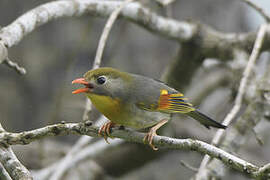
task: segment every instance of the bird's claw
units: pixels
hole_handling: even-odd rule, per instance
[[[157,150],[159,149],[153,145],[153,137],[157,135],[156,133],[157,132],[151,129],[150,130],[145,136],[143,140],[143,141],[146,145],[148,143],[151,148],[156,151]]]
[[[150,130],[145,136],[143,140],[143,141],[146,145],[147,141],[149,145],[153,150],[157,151],[155,150],[158,150],[158,148],[153,145],[153,140],[154,136],[157,136],[156,131],[162,126],[168,122],[168,119],[163,119],[150,129]]]
[[[115,125],[113,122],[108,122],[106,123],[102,126],[100,128],[98,132],[99,137],[100,136],[103,136],[104,140],[109,144],[110,144],[108,140],[108,137],[110,137],[110,132],[111,128]]]

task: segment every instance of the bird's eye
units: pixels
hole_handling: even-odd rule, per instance
[[[97,83],[100,84],[100,85],[105,83],[106,81],[106,77],[105,76],[101,76],[97,78]]]

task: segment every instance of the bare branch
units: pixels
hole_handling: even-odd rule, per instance
[[[15,155],[10,147],[6,148],[2,147],[0,147],[0,160],[3,165],[8,172],[12,179],[16,180],[20,180],[24,179],[25,180],[29,180],[33,179],[31,175],[27,169],[22,165]]]
[[[51,176],[50,180],[56,180],[60,179],[67,170],[75,166],[80,162],[84,160],[88,159],[96,155],[97,154],[104,152],[104,150],[118,145],[123,142],[123,141],[119,139],[116,139],[111,142],[113,143],[108,144],[104,141],[102,140],[94,143],[85,148],[84,148],[80,151],[78,151],[70,156],[66,156],[63,160],[52,165],[54,168],[45,168],[53,171],[55,170],[55,167],[58,170]],[[88,162],[93,164],[91,165],[93,166],[99,166],[93,161]],[[64,167],[60,165],[64,162],[66,163]],[[59,171],[59,170],[62,172],[60,173],[55,173]]]
[[[205,154],[207,154],[212,157],[220,160],[228,166],[236,170],[244,173],[254,178],[255,174],[259,168],[257,166],[226,152],[214,146],[198,140],[188,139],[177,139],[161,136],[154,136],[154,143],[157,147],[171,149],[190,150],[199,152]],[[16,133],[2,132],[0,135],[0,143],[12,145],[17,144],[27,144],[38,139],[44,138],[50,136],[54,136],[70,134],[96,136],[98,135],[98,127],[92,126],[88,126],[83,123],[68,123],[66,124],[57,124],[48,126],[38,129],[30,131],[26,131],[21,133]],[[146,134],[134,131],[126,130],[121,130],[114,128],[112,130],[112,137],[117,137],[132,142],[143,143],[143,138]]]
[[[264,141],[263,140],[255,130],[253,127],[252,132],[254,135],[258,144],[261,146],[265,145],[264,144]]]
[[[270,21],[270,17],[263,9],[253,2],[249,0],[243,0],[243,1],[258,12],[269,24]]]
[[[2,43],[0,39],[0,64],[2,64],[2,63],[13,69],[17,72],[22,75],[26,74],[26,70],[22,67],[21,67],[16,63],[12,61],[8,58],[8,52],[6,47],[3,42]]]
[[[102,57],[102,56],[107,39],[111,29],[115,21],[119,15],[122,9],[129,3],[133,1],[134,0],[126,0],[118,6],[111,14],[104,28],[101,36],[99,42],[95,58],[92,69],[95,69],[99,67],[101,63]],[[89,119],[88,116],[88,115],[92,108],[92,105],[89,99],[87,98],[86,97],[85,110],[83,114],[83,120],[85,120]]]
[[[4,43],[0,41],[0,64],[3,63],[6,58],[7,60],[8,54],[8,53],[7,49],[4,44]]]
[[[13,69],[18,73],[22,75],[26,74],[26,72],[25,68],[21,67],[16,63],[12,61],[8,58],[6,58],[3,62],[3,64],[5,64],[9,67]]]
[[[184,161],[181,160],[180,163],[182,166],[187,168],[188,169],[189,169],[194,172],[198,172],[198,169],[192,166]]]
[[[95,60],[93,65],[93,69],[95,69],[99,67],[101,63],[102,56],[107,39],[113,24],[114,24],[115,21],[123,8],[129,3],[133,1],[134,0],[125,0],[123,3],[112,12],[104,28],[101,36],[99,42],[96,54]]]
[[[260,168],[257,172],[257,177],[260,177],[257,179],[263,179],[261,180],[268,178],[269,180],[270,176],[270,163],[269,163],[265,165]],[[267,178],[264,178],[265,177]]]
[[[3,180],[12,180],[10,176],[3,166],[2,165],[0,162],[0,179]]]
[[[222,124],[229,125],[239,111],[241,107],[244,94],[245,94],[247,85],[249,78],[259,54],[264,38],[264,37],[266,30],[267,25],[262,25],[258,33],[256,41],[251,55],[242,77],[238,91],[238,93],[236,97],[235,104],[231,110],[225,118]],[[209,162],[211,158],[209,156],[205,156],[203,159],[201,164],[199,170],[197,177],[203,178],[204,177],[209,175],[206,166]],[[221,140],[225,133],[225,131],[223,130],[218,130],[211,143],[218,146],[220,144]]]
[[[88,147],[85,147],[93,138],[89,136],[82,136],[71,149],[66,155],[65,157],[60,160],[57,164],[58,165],[53,164],[53,166],[57,166],[57,168],[47,169],[51,170],[52,174],[50,180],[56,180],[61,179],[61,178],[67,170],[73,166],[73,165],[70,164],[77,164],[78,162],[79,161],[75,161],[76,157],[79,154],[87,148]],[[105,118],[104,116],[101,116],[95,123],[94,125],[98,125],[99,122],[103,122]],[[93,123],[90,121],[86,121],[85,123]],[[95,164],[94,160],[91,164]],[[92,144],[88,146],[93,146]],[[92,152],[87,151],[90,153]],[[87,124],[89,125],[91,124]]]
[[[155,1],[163,6],[167,6],[176,1],[174,0],[157,0]]]
[[[121,5],[112,12],[104,28],[99,42],[95,59],[93,65],[92,69],[95,69],[99,67],[101,63],[102,57],[102,56],[107,39],[111,29],[114,23],[121,11],[124,7],[127,4],[133,1],[134,0],[125,0]],[[51,178],[52,180],[56,179],[60,179],[64,172],[69,168],[68,165],[71,160],[73,163],[72,155],[83,145],[89,142],[89,140],[91,139],[82,137],[74,147],[67,155],[59,164],[59,166],[61,170],[55,171]],[[85,110],[83,114],[83,120],[87,120],[89,112],[92,110],[92,105],[88,98],[86,98]],[[79,143],[82,142],[84,143]]]
[[[0,148],[0,161],[5,169],[9,174],[10,177],[15,180],[29,180],[33,179],[30,173],[21,163],[17,158],[13,151],[12,150],[8,145],[5,146],[1,145]],[[1,124],[0,125],[0,129],[1,133],[5,133],[6,132],[3,128]],[[7,179],[8,179],[7,175],[6,178]]]
[[[253,44],[256,38],[256,32],[238,34],[234,33],[227,33],[219,32],[206,25],[200,24],[197,22],[187,21],[177,21],[169,18],[165,18],[156,14],[139,3],[132,2],[126,5],[121,12],[120,16],[140,25],[144,28],[161,35],[172,40],[183,43],[191,42],[195,45],[203,49],[206,54],[207,52],[207,57],[214,57],[223,60],[227,60],[232,58],[234,49],[237,48],[250,52]],[[103,17],[107,17],[117,8],[121,5],[123,1],[113,1],[81,0],[71,1],[61,0],[47,3],[37,7],[21,16],[8,26],[4,27],[0,30],[0,41],[9,48],[20,42],[22,38],[34,30],[39,26],[59,18],[66,17],[80,16],[86,14],[90,14]],[[266,40],[262,47],[262,50],[270,50],[270,26],[268,26]]]
[[[112,12],[104,28],[100,39],[99,42],[95,59],[93,65],[92,69],[95,69],[99,67],[101,63],[102,57],[102,56],[107,39],[111,29],[114,23],[121,11],[124,7],[127,4],[133,1],[134,0],[125,0],[122,4]],[[50,179],[53,180],[60,179],[61,177],[68,168],[70,168],[69,164],[72,164],[68,162],[73,162],[73,156],[78,149],[82,147],[82,145],[88,143],[90,139],[82,137],[74,147],[61,162],[58,166],[58,171],[55,171],[55,172]],[[83,114],[83,120],[85,120],[89,119],[88,115],[92,109],[92,105],[88,98],[86,98],[85,110]],[[80,143],[81,141],[85,143]]]
[[[105,17],[109,16],[112,12],[122,4],[122,1],[107,1],[85,0],[69,1],[61,0],[47,3],[37,7],[21,16],[8,26],[2,28],[0,32],[0,37],[3,42],[9,47],[10,47],[16,44],[25,36],[34,30],[39,26],[49,22],[49,21],[64,17],[80,16],[87,13],[91,13],[96,15]],[[174,20],[170,19],[164,18],[155,14],[138,3],[131,3],[126,6],[122,9],[121,15],[140,24],[145,26],[146,28],[160,33],[170,38],[176,39],[181,41],[185,41],[191,38],[196,26],[192,24],[185,22],[178,22]]]

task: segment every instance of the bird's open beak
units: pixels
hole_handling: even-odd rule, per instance
[[[84,78],[79,78],[74,80],[73,79],[72,84],[82,84],[86,87],[85,88],[81,88],[76,90],[72,92],[72,94],[76,94],[81,93],[91,92],[92,88],[93,90],[93,85],[85,80]]]

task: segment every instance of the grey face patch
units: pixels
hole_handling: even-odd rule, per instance
[[[92,92],[92,93],[100,95],[109,96],[113,98],[118,97],[122,97],[123,94],[124,96],[124,92],[125,88],[123,86],[124,83],[122,79],[120,78],[114,78],[110,76],[100,75],[102,76],[94,77],[92,78],[90,82],[94,84],[94,88]],[[98,82],[98,78],[100,78],[102,77],[107,81],[102,84]]]

